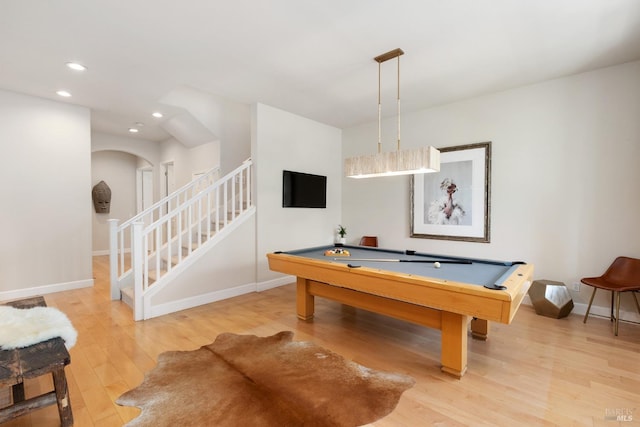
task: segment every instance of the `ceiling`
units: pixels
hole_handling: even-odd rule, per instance
[[[133,0],[1,0],[0,5],[0,88],[91,108],[93,130],[132,137],[127,130],[137,122],[144,124],[136,137],[159,142],[169,137],[160,124],[179,110],[161,102],[163,98],[177,88],[188,87],[229,100],[248,104],[259,102],[341,128],[377,120],[377,64],[372,58],[395,48],[402,48],[400,85],[403,113],[506,89],[640,59],[640,0],[224,0]],[[383,111],[395,115],[395,103],[386,108],[385,99],[394,99],[397,81],[395,65],[382,64]],[[78,61],[89,68],[80,74],[64,67],[67,61]],[[55,94],[58,89],[66,89],[74,96],[64,99]],[[161,110],[166,116],[155,120],[150,113]]]

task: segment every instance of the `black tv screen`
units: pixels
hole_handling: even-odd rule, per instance
[[[282,203],[283,207],[318,208],[326,208],[326,189],[327,177],[324,176],[283,170],[283,192]]]

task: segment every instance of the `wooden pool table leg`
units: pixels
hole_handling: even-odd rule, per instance
[[[441,370],[446,373],[450,374],[459,378],[465,374],[467,367],[467,342],[468,316],[444,311],[443,310],[442,315],[441,342],[441,361],[442,365]]]
[[[308,280],[304,278],[298,277],[297,280],[297,317],[302,320],[309,320],[313,318],[314,314],[314,296],[309,293],[308,288]]]
[[[487,340],[489,332],[489,322],[483,319],[473,318],[471,321],[471,328],[472,338],[480,340]]]

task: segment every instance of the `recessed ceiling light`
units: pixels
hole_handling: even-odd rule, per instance
[[[64,90],[60,90],[56,92],[59,96],[64,97],[71,97],[71,94],[67,91]]]
[[[84,71],[88,68],[87,67],[79,63],[73,62],[67,62],[66,65],[69,68],[76,71]]]
[[[162,118],[163,116],[163,114],[159,112],[156,112],[152,113],[152,116],[156,118]]]
[[[127,130],[131,133],[138,133],[139,131],[138,129],[134,128],[130,128]]]

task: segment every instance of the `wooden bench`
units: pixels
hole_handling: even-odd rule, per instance
[[[57,404],[62,427],[68,427],[73,425],[73,418],[64,368],[70,363],[70,356],[65,346],[62,338],[58,337],[23,348],[10,350],[0,350],[0,388],[12,386],[13,404],[4,408],[0,408],[0,424],[46,406]],[[50,373],[52,373],[54,390],[25,400],[24,380],[41,376]],[[34,297],[17,301],[10,302],[5,304],[18,308],[28,308],[46,305],[43,297]]]

